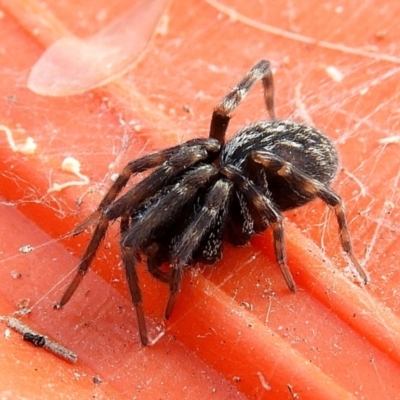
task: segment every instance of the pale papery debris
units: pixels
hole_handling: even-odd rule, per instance
[[[89,184],[90,181],[88,177],[80,172],[81,165],[79,161],[72,157],[66,157],[63,161],[61,167],[63,171],[72,173],[82,180],[78,181],[69,181],[62,184],[54,183],[53,186],[48,189],[48,193],[60,191],[68,187],[75,186],[81,186]]]
[[[399,144],[400,142],[400,135],[393,135],[395,136],[390,136],[383,138],[378,141],[379,143],[384,145],[391,144]]]
[[[257,374],[260,380],[260,382],[263,388],[267,391],[271,391],[272,388],[271,387],[265,378],[265,377],[262,372],[258,371]]]
[[[343,73],[338,70],[335,66],[327,66],[325,69],[325,70],[331,79],[336,82],[340,82],[342,81],[344,77]]]
[[[18,152],[25,155],[30,155],[34,154],[37,148],[37,144],[36,143],[32,137],[29,137],[25,139],[25,143],[21,145],[16,144],[11,129],[4,125],[0,125],[0,129],[4,131],[5,132],[8,143],[13,152]]]
[[[33,246],[32,246],[28,244],[28,245],[21,246],[19,249],[20,252],[25,254],[33,251],[34,250]]]

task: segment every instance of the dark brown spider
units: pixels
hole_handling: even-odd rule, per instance
[[[171,148],[155,152],[129,163],[124,169],[94,212],[76,228],[75,235],[96,222],[95,231],[79,265],[77,274],[61,299],[60,307],[67,303],[86,273],[107,230],[109,222],[120,218],[121,252],[130,292],[137,316],[142,345],[150,345],[142,304],[142,296],[136,269],[141,254],[147,257],[148,270],[156,278],[168,284],[170,291],[165,313],[166,320],[170,317],[178,294],[184,269],[198,262],[212,264],[221,258],[223,241],[239,246],[248,243],[252,236],[272,227],[277,262],[289,289],[295,292],[295,284],[286,262],[283,221],[281,212],[301,206],[318,197],[333,208],[337,219],[342,248],[348,255],[363,281],[367,282],[367,274],[354,257],[342,201],[329,187],[337,171],[338,157],[333,143],[317,129],[291,121],[276,120],[274,109],[272,72],[268,61],[260,60],[246,75],[218,104],[212,115],[209,138],[197,138]],[[265,105],[272,120],[255,122],[242,128],[225,144],[225,136],[231,114],[259,79],[263,84]],[[119,198],[115,200],[132,175],[154,168],[152,173]],[[166,273],[160,268],[165,262],[170,264],[172,272]]]

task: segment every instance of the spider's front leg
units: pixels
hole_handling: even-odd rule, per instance
[[[164,185],[164,181],[179,173],[176,169],[183,165],[186,167],[192,165],[190,164],[206,158],[208,155],[219,152],[220,146],[217,142],[207,139],[193,139],[181,145],[176,146],[159,151],[151,153],[143,157],[128,163],[105,195],[95,211],[82,221],[74,230],[73,235],[78,235],[88,227],[99,221],[103,213],[111,204],[126,185],[131,176],[159,166],[165,164],[164,168],[159,169],[155,177],[154,181],[158,181],[160,186]],[[143,186],[143,191],[148,189],[148,181],[146,179],[137,185],[136,193],[140,190],[140,185]],[[121,198],[120,202],[129,203]],[[108,217],[110,221],[114,217]]]
[[[152,153],[128,164],[106,194],[95,211],[80,224],[79,224],[74,233],[76,236],[93,223],[97,222],[93,235],[85,251],[79,264],[77,273],[65,292],[56,308],[60,308],[68,302],[87,272],[104,237],[108,228],[109,221],[126,215],[139,203],[159,190],[177,175],[194,164],[218,153],[220,149],[220,145],[217,141],[208,139],[194,139],[183,144],[157,152]],[[131,176],[155,167],[160,167],[114,203],[112,203],[127,183]]]
[[[274,108],[274,89],[272,72],[270,62],[265,60],[261,60],[249,70],[246,75],[220,102],[215,109],[212,116],[209,137],[217,139],[222,144],[224,144],[226,131],[231,117],[231,113],[240,103],[246,96],[257,81],[261,80],[263,85],[264,93],[264,99],[266,107],[271,119],[276,119]]]
[[[367,273],[354,256],[353,248],[351,242],[347,221],[344,210],[344,204],[339,196],[323,183],[305,174],[290,163],[275,155],[264,151],[254,151],[251,155],[253,161],[265,167],[270,171],[279,175],[285,179],[295,187],[297,192],[309,198],[318,197],[331,207],[334,210],[339,228],[339,233],[342,247],[356,269],[364,284],[368,281]]]

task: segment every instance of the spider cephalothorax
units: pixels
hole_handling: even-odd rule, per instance
[[[166,319],[171,315],[179,289],[184,269],[198,262],[212,264],[221,258],[223,241],[244,246],[254,235],[271,227],[277,261],[289,289],[295,292],[295,284],[286,263],[284,232],[281,212],[301,206],[317,197],[333,208],[338,222],[341,244],[365,283],[368,276],[354,257],[342,201],[329,187],[337,171],[338,161],[336,149],[330,140],[317,129],[291,121],[276,121],[273,100],[273,80],[269,61],[260,60],[246,75],[218,104],[212,115],[209,138],[194,139],[174,147],[152,153],[129,163],[106,194],[95,212],[75,229],[76,235],[90,224],[97,224],[91,240],[80,262],[77,275],[65,292],[59,306],[67,303],[87,271],[111,221],[120,219],[122,259],[138,320],[141,341],[145,345],[150,345],[142,304],[142,298],[136,267],[140,254],[146,255],[148,270],[153,276],[169,285],[170,291],[165,314]],[[260,80],[263,84],[265,104],[271,120],[255,122],[242,128],[225,144],[225,136],[231,114],[255,83]],[[152,173],[119,198],[115,200],[132,175],[153,168]],[[165,263],[170,263],[171,271],[166,272],[160,268]]]

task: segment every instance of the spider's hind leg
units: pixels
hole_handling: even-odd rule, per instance
[[[355,258],[349,232],[347,221],[344,210],[344,205],[340,197],[325,184],[307,175],[291,164],[279,157],[263,151],[253,151],[252,156],[253,160],[273,172],[284,178],[296,188],[296,191],[305,197],[310,199],[318,197],[334,210],[339,228],[339,234],[342,248],[349,258],[364,283],[367,283],[368,279],[367,273]]]
[[[276,259],[286,283],[289,289],[295,293],[296,287],[292,275],[287,265],[284,235],[283,218],[279,211],[274,205],[271,200],[267,197],[255,186],[253,182],[246,177],[242,175],[241,171],[232,166],[225,166],[221,171],[224,175],[234,183],[236,189],[242,193],[248,205],[251,216],[253,218],[257,233],[263,230],[270,226],[273,232],[274,246]]]

